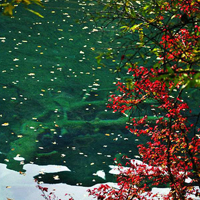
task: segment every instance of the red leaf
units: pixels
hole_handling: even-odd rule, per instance
[[[43,191],[48,192],[48,188],[47,187],[43,187],[42,189]]]
[[[124,60],[125,56],[126,55],[122,55],[121,57],[121,61]]]

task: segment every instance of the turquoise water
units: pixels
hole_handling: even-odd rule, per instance
[[[115,66],[114,62],[105,67],[98,66],[95,58],[107,45],[107,39],[114,34],[97,31],[95,26],[84,14],[85,10],[92,12],[93,6],[87,6],[84,2],[70,1],[53,1],[45,3],[45,10],[35,7],[45,18],[40,18],[19,7],[14,18],[0,16],[0,63],[1,67],[0,84],[0,163],[6,163],[8,168],[18,171],[22,171],[23,163],[48,164],[66,165],[72,171],[59,173],[60,180],[53,180],[54,174],[43,175],[39,178],[47,183],[62,182],[74,185],[76,184],[89,185],[105,181],[93,174],[102,169],[106,172],[106,181],[114,181],[113,176],[108,173],[115,157],[119,158],[125,154],[132,157],[137,154],[137,139],[125,130],[125,119],[119,114],[114,114],[106,108],[107,99],[110,91],[114,91],[117,75],[113,73]],[[12,159],[17,156],[25,158],[24,163]],[[81,24],[75,21],[82,20]]]

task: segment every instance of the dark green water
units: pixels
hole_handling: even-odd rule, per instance
[[[108,33],[102,37],[102,33],[97,31],[95,25],[84,16],[84,10],[92,11],[93,6],[87,6],[84,2],[70,1],[51,1],[46,4],[45,10],[35,7],[45,18],[40,18],[19,7],[14,19],[3,16],[0,17],[0,132],[0,163],[6,163],[8,168],[18,171],[22,170],[23,164],[12,159],[17,156],[26,158],[24,163],[49,164],[56,164],[68,166],[71,172],[59,173],[60,180],[55,181],[52,174],[43,176],[42,179],[46,182],[64,182],[70,184],[78,184],[89,185],[105,181],[92,174],[103,169],[106,173],[106,181],[111,181],[114,177],[108,173],[114,158],[125,154],[132,157],[137,154],[137,139],[125,130],[125,121],[120,114],[114,114],[106,108],[107,99],[109,92],[115,89],[114,83],[117,76],[113,72],[115,64],[104,67],[97,66],[95,58],[107,44]],[[84,22],[80,25],[74,21],[80,19]]]

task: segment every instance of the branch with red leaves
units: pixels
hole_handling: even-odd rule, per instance
[[[125,158],[127,161],[126,169],[119,164],[120,175],[117,178],[117,188],[105,185],[88,192],[98,199],[110,200],[115,199],[123,200],[130,199],[151,199],[158,198],[165,199],[182,200],[195,198],[200,198],[200,151],[199,104],[191,101],[185,93],[187,89],[195,91],[199,90],[200,84],[199,61],[199,48],[200,30],[199,21],[200,5],[199,1],[188,0],[154,1],[118,1],[114,0],[109,2],[105,2],[104,17],[122,25],[122,35],[125,41],[121,49],[121,55],[118,59],[120,64],[118,72],[124,67],[128,69],[127,75],[130,77],[127,81],[120,81],[116,84],[117,88],[117,93],[110,95],[108,107],[115,112],[120,112],[129,118],[126,127],[130,132],[138,136],[144,135],[148,138],[146,143],[138,145],[139,153],[142,160],[142,164],[131,158]],[[171,188],[167,195],[158,194],[153,194],[151,190],[154,186],[163,186]],[[144,58],[151,54],[156,54],[156,59],[152,66],[148,65]],[[138,65],[137,56],[147,67]],[[116,51],[120,52],[119,47]],[[135,37],[138,33],[138,39]],[[192,106],[195,103],[196,107]],[[114,16],[112,14],[116,12]]]

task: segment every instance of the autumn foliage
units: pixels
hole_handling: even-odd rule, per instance
[[[142,48],[150,42],[151,46],[150,51],[156,55],[156,60],[152,66],[144,67],[135,62],[132,55],[127,55],[125,50],[121,56],[120,63],[123,63],[123,68],[127,68],[128,82],[122,80],[117,83],[117,92],[109,97],[109,107],[115,112],[120,112],[129,117],[126,127],[131,133],[138,136],[145,135],[148,139],[147,143],[138,145],[139,153],[141,160],[140,162],[131,158],[125,157],[126,163],[126,167],[117,162],[120,172],[117,178],[117,184],[116,188],[106,185],[102,185],[98,188],[89,191],[89,193],[98,199],[112,200],[143,199],[170,199],[179,200],[200,198],[200,117],[199,104],[185,94],[188,92],[199,90],[200,73],[199,68],[199,33],[200,29],[199,22],[199,1],[189,0],[173,0],[169,1],[150,1],[151,4],[144,1],[138,1],[140,12],[133,13],[137,6],[137,1],[110,1],[110,5],[105,8],[111,13],[111,4],[124,18],[126,15],[126,21],[130,20],[128,25],[123,26],[123,29],[130,34],[138,33],[140,44],[138,48]],[[152,193],[151,188],[157,186],[170,188],[168,194],[158,194]],[[145,28],[151,29],[156,27],[158,37],[151,37],[145,34]],[[131,19],[140,21],[137,24],[132,24]],[[150,12],[154,12],[154,18],[150,19]],[[140,116],[136,115],[140,112]]]
[[[121,49],[117,46],[108,52],[105,57],[113,59],[117,56],[119,61],[116,72],[123,72],[126,70],[126,78],[116,83],[117,91],[110,96],[108,107],[115,112],[120,112],[127,117],[127,121],[126,128],[133,134],[139,137],[143,135],[147,138],[147,143],[138,145],[140,160],[136,160],[128,157],[124,157],[126,164],[125,166],[115,160],[120,172],[117,178],[117,186],[113,187],[107,184],[103,184],[99,187],[88,191],[90,195],[99,200],[130,200],[137,199],[141,200],[154,199],[172,200],[200,199],[200,106],[196,94],[198,95],[200,84],[200,71],[199,67],[200,53],[199,47],[200,31],[199,20],[200,12],[199,8],[200,4],[199,0],[164,0],[152,1],[113,0],[107,1],[102,0],[100,1],[94,1],[104,5],[104,9],[97,12],[97,19],[108,26],[114,24],[120,28],[118,36],[124,40]],[[152,187],[167,187],[169,192],[165,194],[156,193],[152,191]],[[97,57],[98,63],[103,62],[103,54]],[[48,188],[38,187],[44,194]],[[194,100],[187,94],[193,94]]]

